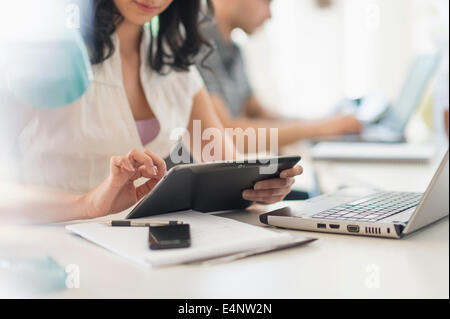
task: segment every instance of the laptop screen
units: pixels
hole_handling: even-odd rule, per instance
[[[411,117],[419,105],[431,78],[434,74],[440,62],[440,54],[434,54],[432,55],[425,55],[417,57],[411,69],[410,70],[398,99],[394,104],[383,121],[382,120],[382,125],[387,127],[394,131],[403,133]]]

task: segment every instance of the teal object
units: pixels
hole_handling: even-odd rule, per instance
[[[56,108],[69,105],[81,97],[91,84],[93,77],[92,69],[87,50],[82,38],[78,30],[67,29],[66,31],[48,40],[27,41],[12,43],[9,47],[12,53],[8,59],[9,63],[7,81],[10,91],[23,103],[30,106],[44,108]]]
[[[62,267],[50,256],[31,257],[15,256],[4,256],[0,255],[0,278],[2,279],[0,287],[0,298],[20,298],[59,292],[66,289],[67,271]]]
[[[160,25],[159,24],[159,16],[155,16],[150,22],[149,24],[150,24],[151,31],[153,36],[156,37],[158,36],[159,32]]]

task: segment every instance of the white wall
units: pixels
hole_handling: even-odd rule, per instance
[[[321,113],[341,96],[344,86],[342,80],[343,64],[342,66],[343,43],[339,37],[343,32],[343,24],[339,3],[333,10],[320,10],[315,7],[315,2],[306,0],[275,0],[273,6],[273,18],[262,31],[253,37],[243,46],[245,50],[247,63],[253,85],[262,100],[282,113],[292,115],[314,116]]]
[[[407,71],[416,53],[425,47],[430,35],[424,25],[428,25],[438,13],[432,3],[448,4],[448,0],[334,0],[332,8],[319,9],[314,0],[274,0],[273,5],[273,19],[265,25],[263,29],[252,37],[247,38],[238,32],[235,37],[242,45],[251,79],[256,92],[264,103],[286,115],[312,118],[327,114],[338,100],[345,96],[356,96],[373,92],[382,92],[390,98],[395,98],[401,86]]]

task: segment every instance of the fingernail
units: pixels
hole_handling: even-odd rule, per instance
[[[156,167],[153,167],[153,174],[156,176],[158,173],[158,171]]]

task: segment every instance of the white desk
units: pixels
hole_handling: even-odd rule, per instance
[[[447,218],[402,240],[379,239],[292,231],[296,234],[317,237],[318,241],[303,247],[253,257],[229,263],[206,267],[198,264],[177,266],[161,269],[142,268],[83,239],[70,234],[61,226],[0,229],[0,242],[16,249],[23,247],[36,253],[48,253],[62,265],[77,264],[80,270],[80,287],[38,297],[75,298],[449,298],[449,223]],[[326,182],[325,188],[333,188],[345,172],[351,172],[352,184],[365,184],[368,180],[371,184],[397,189],[407,186],[402,190],[424,190],[436,164],[404,166],[381,164],[318,163],[319,180]],[[266,208],[256,207],[253,211],[227,214],[228,217],[258,225],[258,215]],[[349,176],[343,181],[349,182]]]

